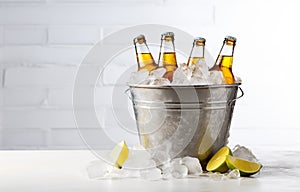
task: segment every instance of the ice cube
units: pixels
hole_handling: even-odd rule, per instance
[[[145,81],[148,77],[149,76],[149,72],[146,70],[140,70],[142,71],[133,72],[130,77],[129,82],[131,84],[140,84]]]
[[[236,157],[244,159],[250,161],[254,162],[258,162],[258,160],[254,154],[253,155],[252,151],[244,146],[236,145],[233,149],[233,156]]]
[[[206,85],[211,84],[209,80],[201,77],[196,76],[192,76],[190,80],[190,84],[193,85]]]
[[[201,165],[198,158],[191,157],[187,156],[182,159],[182,164],[186,166],[188,169],[188,174],[195,175],[199,175],[203,172],[202,169]]]
[[[178,168],[178,166],[182,165],[182,158],[176,158],[159,166],[162,171],[163,177],[165,179],[169,179],[174,177],[173,174],[175,174],[175,177],[181,178],[178,176],[177,177],[177,172],[176,172]]]
[[[205,174],[210,178],[214,180],[224,180],[228,178],[225,176],[225,175],[218,172],[213,172],[215,173],[212,172],[207,173]]]
[[[156,165],[155,161],[152,159],[151,155],[146,149],[142,148],[140,149],[130,150],[129,154],[127,159],[123,165],[124,168],[129,169],[143,169],[153,167],[157,166]]]
[[[186,74],[181,68],[177,68],[174,73],[173,78],[172,84],[176,85],[189,84],[189,80],[187,75]]]
[[[145,169],[140,171],[141,178],[148,180],[158,180],[162,178],[161,170],[157,168],[151,168],[149,169]]]
[[[146,150],[143,145],[137,143],[133,145],[132,150]]]
[[[196,77],[200,77],[204,79],[208,79],[209,75],[209,69],[205,61],[206,60],[200,60],[196,63],[195,64],[195,65],[190,66],[194,68],[192,69],[193,73],[193,76]]]
[[[96,160],[91,162],[90,162],[87,167],[87,171],[89,178],[93,179],[96,178],[105,178],[109,172],[113,169],[113,166],[110,165],[102,160]]]
[[[150,72],[150,77],[153,78],[162,78],[166,71],[166,69],[161,67],[158,68]]]
[[[177,164],[173,164],[171,168],[171,173],[173,177],[178,179],[179,178],[183,178],[187,176],[188,174],[188,168],[184,165]]]
[[[242,79],[240,77],[236,76],[235,77],[235,83],[242,83]]]
[[[173,159],[170,163],[170,166],[174,165],[178,164],[176,165],[181,165],[182,163],[182,158],[177,158]]]
[[[181,69],[184,73],[188,73],[187,72],[189,69],[188,65],[186,63],[182,63],[178,65],[180,66],[177,68]]]
[[[112,167],[114,168],[107,174],[107,178],[115,179],[124,178],[128,177],[128,173],[125,169],[121,169],[116,167]]]
[[[231,170],[227,175],[226,174],[227,178],[232,179],[236,179],[240,178],[240,171],[237,169],[233,169],[235,170]]]
[[[225,82],[225,80],[221,71],[210,71],[209,77],[209,81],[210,79],[211,83],[216,84],[221,84]]]
[[[141,82],[140,84],[151,85],[170,85],[170,81],[168,79],[164,78],[153,78],[151,77],[147,79],[146,80]]]

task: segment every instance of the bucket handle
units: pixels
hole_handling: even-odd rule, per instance
[[[230,103],[228,103],[231,107],[233,103],[234,102],[244,96],[244,92],[241,87],[238,87],[241,92],[241,95],[234,99],[228,102]]]
[[[128,93],[130,89],[131,88],[129,88],[124,91],[125,96],[126,94],[128,98],[132,101],[133,101],[131,96],[132,95]]]

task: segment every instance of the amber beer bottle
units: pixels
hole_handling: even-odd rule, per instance
[[[146,43],[146,40],[144,35],[140,35],[133,39],[133,40],[135,47],[137,63],[138,63],[138,71],[142,70],[144,69],[149,71],[149,72],[157,68],[158,66],[155,62],[151,53]]]
[[[210,69],[210,71],[217,70],[222,71],[226,84],[233,84],[235,81],[234,76],[232,72],[232,66],[234,50],[236,43],[236,38],[231,36],[226,36],[223,42],[223,43],[222,47],[220,51],[217,59],[214,66]]]
[[[174,33],[172,32],[166,32],[161,35],[161,41],[159,57],[158,62],[159,67],[163,67],[166,69],[166,73],[162,76],[165,78],[169,79],[170,82],[172,82],[173,78],[174,71],[177,69],[177,64],[175,48],[174,41]]]
[[[194,39],[193,45],[187,64],[189,66],[191,66],[195,64],[200,60],[204,60],[204,56],[205,44],[206,40],[204,39],[206,38],[198,37]]]

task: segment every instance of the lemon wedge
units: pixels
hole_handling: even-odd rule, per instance
[[[115,146],[111,153],[112,160],[114,163],[116,167],[121,168],[122,168],[123,165],[127,158],[128,158],[129,150],[127,146],[125,141],[124,140],[122,141]]]

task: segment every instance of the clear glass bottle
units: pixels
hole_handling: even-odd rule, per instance
[[[151,53],[148,46],[147,46],[145,37],[144,35],[140,35],[133,39],[133,40],[135,47],[137,63],[138,63],[138,71],[139,71],[144,69],[149,71],[149,72],[156,69],[158,66],[155,62]]]
[[[191,66],[197,63],[198,61],[203,60],[204,60],[205,43],[206,42],[205,38],[199,37],[198,37],[194,39],[193,45],[187,64],[189,66]]]
[[[236,43],[236,38],[231,36],[226,36],[223,42],[223,44],[218,56],[218,57],[214,65],[210,70],[211,71],[217,70],[222,72],[226,84],[232,84],[236,81],[232,72],[232,67],[234,50]]]
[[[158,62],[159,67],[164,67],[166,70],[166,72],[163,77],[169,79],[170,82],[172,82],[173,78],[174,71],[177,69],[177,64],[175,48],[174,41],[174,33],[172,32],[166,32],[161,35],[161,41],[159,57]]]

